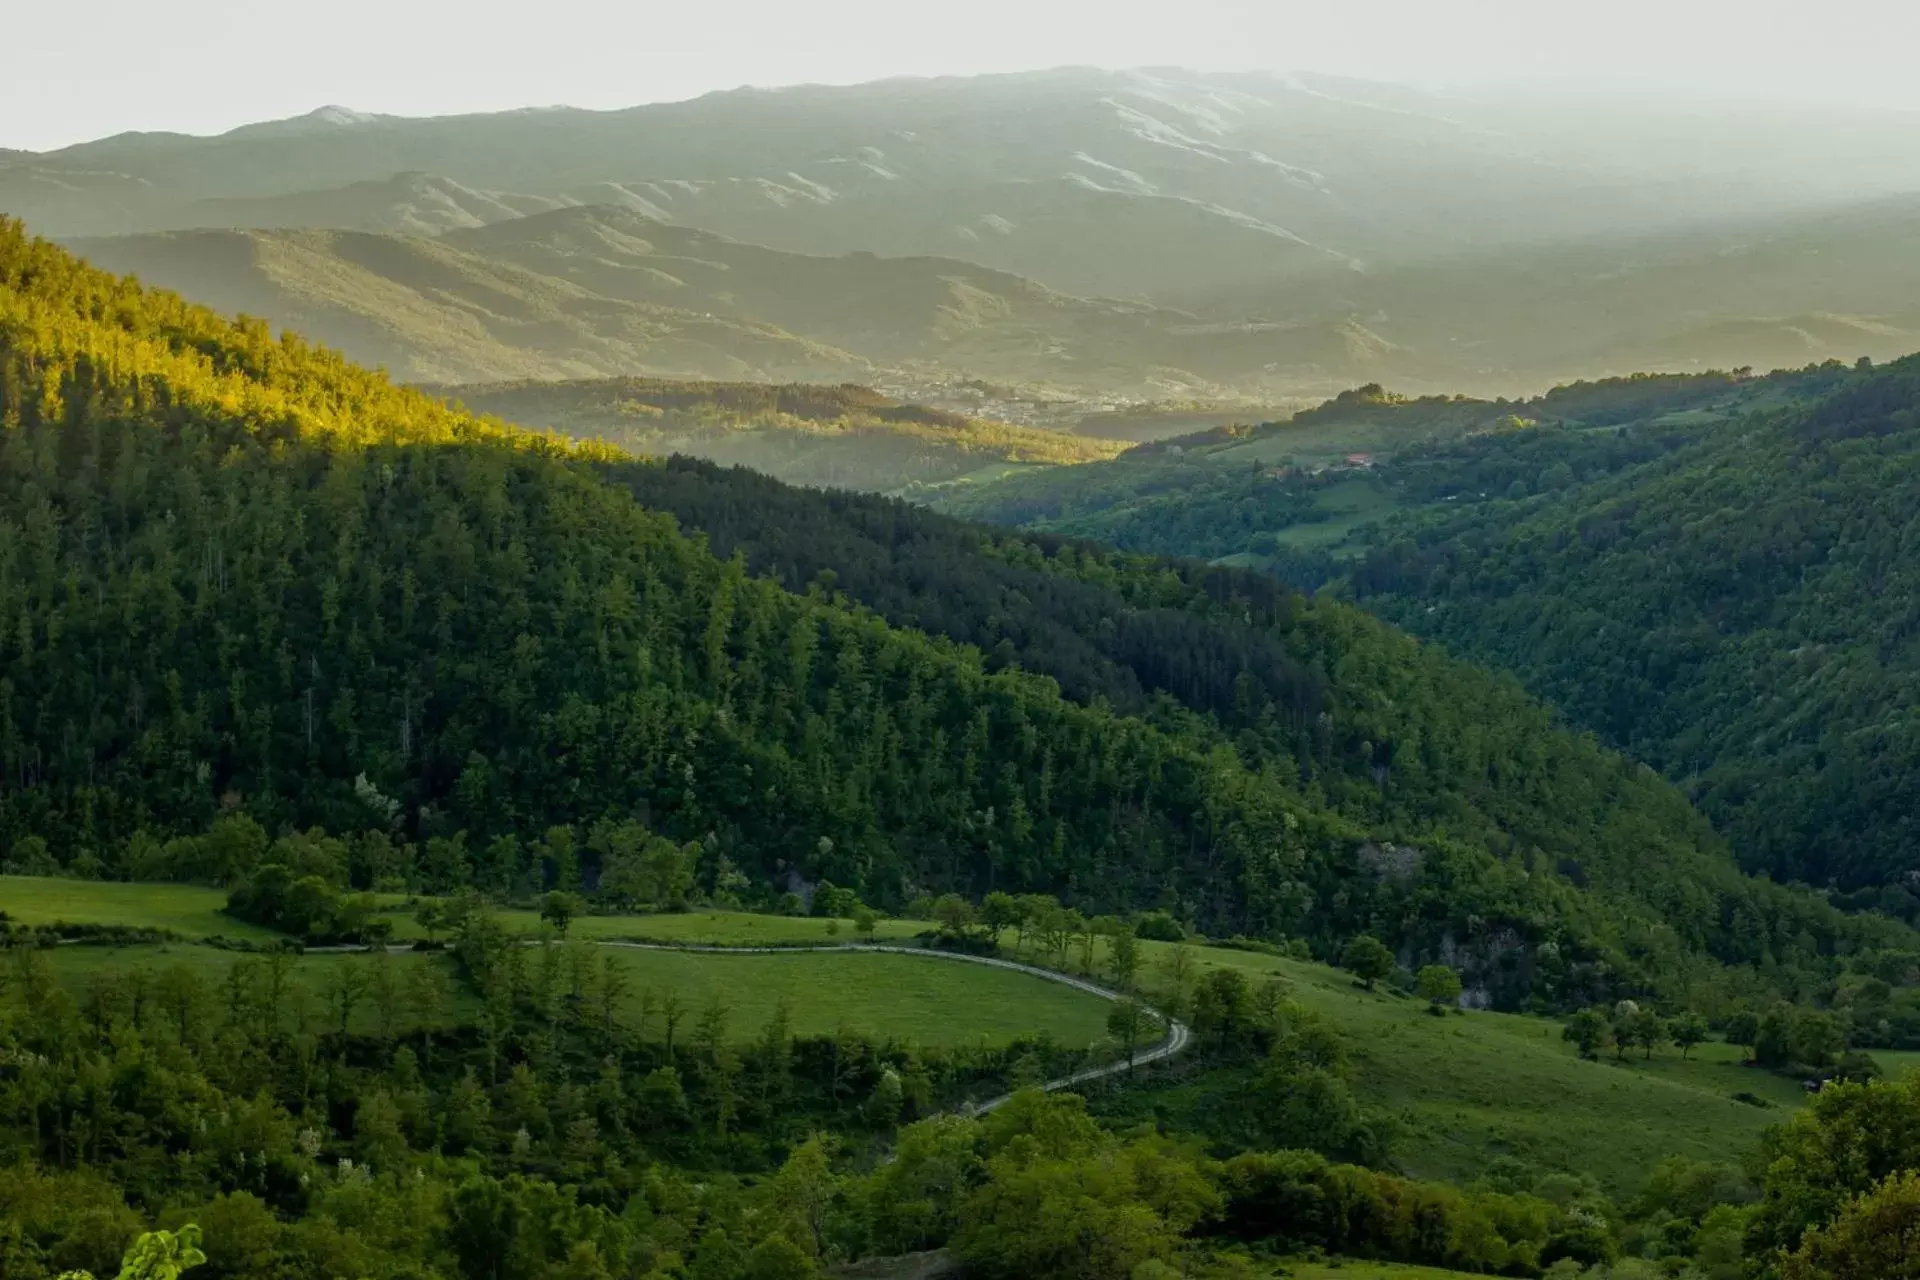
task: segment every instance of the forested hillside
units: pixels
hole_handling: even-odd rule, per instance
[[[1920,692],[1920,590],[1912,573],[1920,497],[1920,359],[1872,369],[1814,371],[1823,393],[1808,403],[1717,420],[1632,426],[1613,440],[1543,432],[1461,444],[1408,462],[1409,481],[1448,486],[1475,469],[1495,498],[1386,526],[1351,572],[1353,594],[1371,609],[1472,656],[1510,668],[1566,713],[1681,781],[1728,835],[1748,867],[1784,878],[1887,891],[1865,898],[1913,915],[1914,774],[1920,753],[1912,712]],[[1505,472],[1488,469],[1497,451]]]
[[[1553,468],[1560,451],[1574,450],[1583,469],[1616,468],[1667,449],[1704,423],[1817,396],[1833,382],[1830,370],[1752,377],[1728,374],[1645,375],[1570,384],[1523,400],[1487,400],[1455,395],[1408,397],[1368,383],[1279,421],[1227,425],[1134,448],[1110,463],[1069,472],[1018,474],[931,497],[938,508],[963,517],[1095,539],[1132,550],[1261,564],[1280,562],[1295,585],[1315,588],[1328,572],[1318,553],[1334,551],[1357,529],[1399,510],[1506,496],[1517,479],[1525,492],[1571,484],[1571,471]]]
[[[9,225],[1,249],[0,613],[7,621],[0,699],[0,825],[10,856],[91,875],[122,869],[129,841],[197,831],[237,810],[271,828],[315,826],[397,842],[427,887],[454,888],[487,860],[525,860],[548,827],[630,816],[702,848],[709,879],[723,857],[755,877],[825,878],[891,903],[928,890],[1046,889],[1098,910],[1164,905],[1217,932],[1309,937],[1318,948],[1371,928],[1412,952],[1447,950],[1499,1001],[1565,1001],[1636,986],[1708,981],[1690,956],[1817,970],[1824,956],[1906,936],[1735,874],[1721,844],[1678,794],[1647,771],[1561,730],[1526,698],[1343,607],[1317,607],[1267,582],[969,531],[886,503],[798,496],[760,481],[713,489],[713,472],[666,469],[467,418],[317,349],[91,270]],[[714,530],[725,560],[607,477],[609,467],[653,502]],[[1056,644],[1037,623],[1056,592],[1070,621]],[[904,597],[872,577],[891,544]],[[952,592],[969,601],[947,622],[926,601]],[[992,642],[990,658],[914,623]],[[834,563],[808,557],[807,511]],[[657,491],[693,476],[683,501]],[[848,574],[848,600],[823,570]]]
[[[1018,475],[935,498],[944,510],[1043,531],[1095,537],[1138,551],[1206,556],[1263,569],[1307,590],[1323,587],[1470,658],[1517,673],[1535,695],[1682,785],[1725,834],[1748,870],[1828,886],[1913,918],[1911,740],[1914,590],[1904,571],[1913,537],[1916,360],[1879,367],[1830,363],[1756,377],[1746,370],[1575,383],[1525,401],[1407,398],[1364,387],[1287,421],[1163,442],[1072,473]],[[1345,463],[1347,449],[1371,450],[1362,466]]]

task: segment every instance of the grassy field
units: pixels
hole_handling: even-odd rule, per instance
[[[1330,516],[1323,521],[1293,525],[1275,532],[1274,536],[1282,544],[1296,548],[1329,546],[1343,541],[1355,527],[1382,519],[1398,508],[1398,501],[1380,480],[1371,476],[1360,476],[1333,484],[1317,496],[1316,505]]]
[[[801,943],[828,945],[863,941],[850,920],[839,920],[837,934],[829,932],[829,921],[823,918],[758,915],[742,912],[700,910],[682,913],[579,917],[570,924],[567,937],[582,940],[619,940],[726,945],[783,945]],[[909,940],[930,927],[922,921],[883,920],[878,922],[872,941],[883,943]],[[394,924],[394,938],[402,940],[426,936],[410,908],[397,905],[382,914]],[[506,928],[517,933],[539,934],[544,924],[533,910],[507,910],[496,913]]]
[[[569,948],[614,962],[627,977],[627,1016],[633,1022],[671,990],[687,1011],[685,1029],[716,999],[727,1007],[731,1034],[743,1039],[756,1035],[784,998],[796,1034],[850,1032],[932,1046],[1000,1043],[1043,1031],[1070,1047],[1084,1047],[1103,1037],[1107,1002],[1061,985],[1027,975],[947,960],[850,952],[736,955],[690,954],[615,948]],[[277,935],[218,913],[227,896],[218,890],[167,884],[131,884],[0,877],[0,909],[26,923],[74,922],[168,928],[190,939],[217,935],[269,938]],[[860,940],[848,920],[832,935],[825,919],[705,911],[647,916],[582,917],[569,929],[570,940],[631,939],[717,944],[850,943]],[[199,979],[210,1000],[217,1000],[230,967],[250,956],[185,942],[130,947],[66,946],[43,953],[57,980],[80,1000],[103,973],[120,988],[136,970],[150,977],[182,968]],[[452,986],[450,960],[434,953],[366,954],[310,953],[293,959],[286,1016],[292,1020],[327,1019],[330,997],[346,967],[385,964],[402,980],[419,965],[440,967]],[[882,921],[873,940],[902,942],[927,928],[918,921]],[[394,899],[388,914],[401,938],[422,935],[411,909]],[[536,935],[543,924],[530,910],[500,913],[509,930]],[[356,1030],[372,1030],[378,1015],[364,998],[352,1021]],[[464,996],[448,1008],[451,1016],[467,1010]]]
[[[831,1034],[841,1029],[932,1046],[1005,1043],[1019,1036],[1045,1031],[1066,1047],[1084,1047],[1102,1038],[1109,1005],[1103,1000],[1042,978],[965,963],[895,955],[808,953],[733,956],[609,949],[631,979],[626,1013],[630,1022],[640,1018],[643,992],[676,992],[688,1010],[687,1026],[716,997],[727,1007],[731,1031],[744,1039],[759,1031],[784,998],[796,1034]],[[657,1016],[649,1034],[659,1035]]]
[[[1287,984],[1289,997],[1327,1017],[1348,1041],[1355,1093],[1363,1102],[1394,1114],[1402,1128],[1395,1149],[1399,1163],[1417,1176],[1470,1181],[1494,1156],[1514,1156],[1543,1170],[1592,1173],[1613,1193],[1631,1191],[1656,1161],[1672,1154],[1731,1161],[1748,1152],[1768,1125],[1782,1121],[1805,1100],[1797,1082],[1739,1065],[1739,1050],[1717,1042],[1698,1046],[1689,1061],[1669,1047],[1650,1060],[1583,1062],[1563,1040],[1557,1020],[1481,1012],[1435,1019],[1419,1000],[1360,990],[1345,973],[1323,966],[1227,949],[1193,948],[1196,975],[1218,966],[1241,969],[1255,985],[1275,976]],[[1170,946],[1143,944],[1148,981]],[[1760,1108],[1732,1100],[1744,1090],[1770,1104]],[[1905,1055],[1883,1055],[1890,1072],[1902,1065]]]
[[[1021,974],[950,961],[872,954],[714,955],[607,949],[603,950],[626,976],[625,1021],[636,1026],[646,1005],[649,1038],[662,1035],[657,1001],[669,991],[678,996],[686,1013],[679,1034],[688,1035],[701,1013],[717,999],[726,1008],[730,1036],[743,1041],[758,1035],[784,997],[795,1034],[822,1035],[842,1030],[925,1045],[1000,1044],[1043,1030],[1068,1047],[1084,1047],[1103,1037],[1107,1002],[1058,984]],[[43,953],[56,979],[77,1000],[84,999],[96,976],[104,974],[122,991],[135,969],[150,979],[182,967],[197,977],[208,1000],[218,1004],[229,969],[249,956],[189,943],[121,948],[74,946]],[[341,972],[387,965],[404,992],[415,967],[438,967],[454,992],[452,961],[438,953],[311,953],[293,959],[284,1009],[288,1025],[327,1023]],[[367,995],[351,1020],[355,1031],[373,1031],[379,1014]],[[473,1009],[470,998],[456,994],[439,1022],[454,1022]],[[555,957],[564,976],[567,961]],[[542,963],[530,952],[529,966]]]
[[[1238,967],[1256,984],[1274,976],[1288,984],[1290,997],[1326,1016],[1347,1038],[1353,1058],[1356,1091],[1365,1103],[1394,1113],[1402,1127],[1397,1152],[1406,1169],[1422,1176],[1470,1179],[1494,1156],[1511,1155],[1544,1169],[1592,1173],[1613,1191],[1631,1190],[1654,1162],[1670,1154],[1725,1160],[1744,1154],[1768,1125],[1782,1120],[1805,1100],[1796,1082],[1739,1065],[1740,1051],[1720,1043],[1701,1045],[1687,1061],[1669,1047],[1650,1060],[1583,1062],[1561,1038],[1558,1021],[1490,1012],[1434,1019],[1419,1001],[1361,991],[1342,971],[1238,950],[1191,948],[1197,973],[1213,967]],[[716,912],[632,918],[598,917],[575,923],[612,936],[653,936],[676,941],[726,943],[824,938],[824,921]],[[1146,942],[1142,947],[1148,981],[1172,947]],[[1920,1062],[1920,1055],[1876,1054],[1890,1073]],[[888,956],[798,956],[782,959],[841,962],[884,961]],[[739,965],[753,958],[664,956],[651,958]],[[903,937],[926,927],[916,921],[888,921],[881,928]],[[1733,1100],[1744,1091],[1771,1104],[1763,1108]],[[1064,1028],[1055,1028],[1063,1042],[1080,1042]],[[740,1003],[739,1021],[749,1021],[748,1005]]]
[[[67,923],[166,929],[191,938],[218,937],[261,939],[277,936],[271,931],[222,914],[228,896],[224,891],[188,885],[85,881],[0,875],[0,910],[13,920],[32,925]]]

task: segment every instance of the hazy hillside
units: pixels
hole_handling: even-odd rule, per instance
[[[693,101],[602,113],[560,109],[410,121],[333,109],[209,138],[132,134],[0,163],[0,205],[47,234],[100,235],[204,225],[210,216],[275,225],[308,225],[348,209],[354,225],[411,231],[421,220],[417,196],[387,197],[354,186],[428,173],[461,189],[462,220],[480,203],[606,202],[790,251],[957,256],[1087,294],[1201,293],[1363,262],[1406,261],[1600,233],[1617,234],[1727,218],[1797,203],[1907,189],[1920,180],[1920,163],[1904,163],[1906,124],[1896,116],[1789,117],[1478,101],[1306,76],[1066,69],[1046,73],[711,94]],[[384,204],[386,223],[359,221]]]
[[[1392,357],[1391,345],[1350,322],[1287,325],[1211,321],[1147,304],[1066,296],[1022,278],[953,259],[799,255],[746,244],[615,208],[568,209],[444,232],[437,239],[323,231],[196,231],[72,241],[87,258],[217,305],[299,328],[409,379],[444,381],[620,374],[864,381],[877,367],[1056,384],[1093,391],[1187,392],[1225,386],[1334,386],[1370,376]]]
[[[273,196],[210,198],[187,206],[179,220],[184,227],[287,228],[317,228],[429,235],[545,211],[570,203],[562,200],[473,190],[447,178],[416,172],[401,172],[386,178],[368,180],[329,190],[296,192]]]
[[[1424,388],[1502,395],[1534,381],[1617,375],[1641,371],[1795,367],[1827,359],[1892,358],[1920,348],[1920,201],[1905,196],[1817,214],[1764,218],[1748,216],[1708,229],[1652,236],[1608,237],[1358,273],[1331,273],[1276,289],[1256,281],[1224,292],[1194,293],[1183,301],[1206,315],[1292,319],[1355,314],[1397,348],[1396,363]]]
[[[984,421],[898,402],[860,386],[734,384],[624,379],[424,386],[422,390],[467,408],[528,427],[607,442],[635,454],[661,456],[680,454],[731,466],[744,466],[793,484],[884,491],[917,490],[979,475],[982,479],[1028,466],[1049,467],[1111,458],[1126,448],[1123,442]]]
[[[620,373],[691,377],[845,380],[871,372],[867,360],[768,326],[635,301],[611,299],[569,282],[468,253],[440,240],[356,232],[207,230],[76,242],[75,249],[104,268],[126,272],[213,306],[257,316],[311,335],[361,361],[386,367],[401,379],[432,381],[581,377]]]
[[[128,134],[45,154],[0,155],[0,206],[44,233],[83,238],[87,252],[221,306],[259,309],[414,378],[453,380],[642,375],[873,380],[873,369],[925,362],[921,375],[1054,384],[1090,401],[1318,397],[1373,379],[1416,391],[1512,396],[1578,377],[1892,357],[1920,344],[1920,212],[1908,122],[1896,113],[1788,113],[1472,99],[1309,77],[1067,69],[1045,73],[736,92],[609,113],[554,109],[423,120],[330,109],[208,138]],[[446,237],[445,249],[369,249],[370,242],[287,237],[285,230]],[[249,249],[194,247],[147,233],[211,228],[256,230]],[[99,236],[142,235],[112,248]]]

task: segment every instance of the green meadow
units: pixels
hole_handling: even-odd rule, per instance
[[[1740,1065],[1741,1050],[1715,1041],[1695,1047],[1689,1059],[1669,1045],[1647,1061],[1637,1051],[1624,1060],[1584,1061],[1562,1039],[1558,1020],[1478,1011],[1435,1018],[1418,999],[1360,989],[1346,973],[1329,967],[1234,950],[1191,947],[1196,976],[1216,967],[1240,968],[1255,986],[1273,977],[1285,983],[1288,997],[1326,1017],[1348,1042],[1356,1097],[1397,1119],[1396,1161],[1419,1177],[1469,1181],[1494,1157],[1511,1156],[1544,1170],[1592,1173],[1612,1194],[1631,1192],[1654,1164],[1670,1154],[1721,1162],[1752,1148],[1768,1125],[1781,1121],[1805,1099],[1797,1082]],[[1151,987],[1171,945],[1143,943],[1143,974]],[[1206,1082],[1170,1089],[1164,1102],[1175,1110],[1199,1103]],[[1908,1055],[1880,1055],[1890,1073],[1905,1066]],[[1768,1105],[1756,1106],[1733,1098],[1744,1091]]]
[[[1067,1048],[1084,1048],[1104,1037],[1108,1002],[1043,978],[980,965],[900,955],[815,953],[727,955],[608,949],[631,980],[626,1005],[628,1022],[639,1020],[647,994],[676,993],[688,1009],[688,1024],[715,999],[728,1009],[729,1027],[742,1037],[760,1029],[784,1001],[795,1034],[827,1036],[843,1029],[930,1046],[999,1045],[1025,1035],[1045,1033]]]
[[[1255,985],[1277,977],[1290,998],[1326,1016],[1350,1046],[1356,1095],[1395,1118],[1397,1161],[1420,1177],[1469,1180],[1495,1156],[1512,1156],[1542,1169],[1590,1172],[1614,1193],[1630,1191],[1653,1163],[1670,1154],[1717,1160],[1745,1150],[1804,1100],[1796,1082],[1740,1065],[1740,1051],[1718,1042],[1699,1045],[1687,1059],[1670,1046],[1652,1056],[1583,1062],[1562,1039],[1558,1021],[1485,1011],[1433,1018],[1419,1000],[1359,989],[1346,974],[1326,966],[1255,953],[1194,945],[1188,948],[1195,977],[1214,967],[1240,968]],[[622,971],[628,1020],[649,1009],[658,1034],[658,1001],[674,992],[688,1027],[716,1000],[725,1006],[731,1036],[755,1036],[783,1001],[797,1034],[831,1034],[842,1030],[934,1046],[996,1044],[1043,1031],[1071,1048],[1103,1039],[1106,1002],[1043,979],[964,963],[860,952],[720,955],[592,948]],[[184,938],[272,936],[219,913],[225,895],[210,889],[0,877],[0,910],[25,923],[113,923],[173,929]],[[718,945],[852,944],[861,940],[850,923],[736,912],[699,911],[674,914],[580,917],[569,926],[568,942],[631,940]],[[50,953],[58,976],[79,996],[94,973],[187,966],[215,991],[238,954],[182,942],[146,947],[68,946]],[[374,963],[365,955],[307,954],[293,968],[316,1018],[325,1011],[341,965]],[[1205,1080],[1158,1088],[1158,1103],[1174,1110],[1205,1105]],[[1142,983],[1153,994],[1172,946],[1143,943]],[[928,929],[922,921],[881,921],[873,941],[903,943]],[[531,910],[502,911],[507,928],[528,936],[553,935]],[[388,911],[400,939],[422,935],[412,909],[395,898]],[[451,962],[426,952],[391,956],[396,968]],[[1878,1054],[1889,1073],[1917,1065],[1920,1055]],[[363,1003],[354,1023],[367,1027],[374,1011]],[[1742,1092],[1767,1105],[1734,1100]],[[1010,933],[1007,950],[1023,954]]]
[[[29,925],[73,924],[112,925],[169,930],[189,938],[219,937],[265,939],[277,936],[271,931],[221,913],[228,896],[223,891],[190,885],[91,881],[0,875],[0,911],[12,920]]]
[[[842,1031],[929,1046],[997,1045],[1043,1033],[1069,1048],[1085,1048],[1104,1037],[1108,1002],[1044,978],[958,961],[853,951],[725,955],[589,946],[595,940],[646,939],[672,943],[747,945],[850,944],[861,940],[848,920],[830,934],[828,920],[711,911],[629,917],[589,916],[575,920],[562,941],[532,911],[504,911],[500,916],[510,931],[548,938],[553,951],[531,947],[523,957],[530,969],[552,963],[558,984],[571,985],[575,966],[612,965],[622,977],[624,1018],[632,1024],[651,1017],[650,1034],[660,1034],[659,1009],[670,992],[684,1011],[686,1030],[715,1002],[724,1007],[730,1034],[742,1040],[757,1035],[783,1003],[796,1035],[831,1035]],[[265,940],[278,935],[223,915],[224,892],[191,886],[0,877],[0,910],[26,924],[76,923],[164,928],[181,935],[180,941],[134,946],[69,945],[35,953],[76,1000],[103,986],[123,994],[140,981],[190,974],[210,1002],[220,999],[232,966],[260,958],[197,943],[210,935]],[[350,1016],[354,1031],[372,1031],[382,1015],[371,993],[374,968],[385,968],[399,992],[398,1025],[414,1026],[410,976],[421,966],[440,970],[448,994],[433,1022],[450,1024],[466,1011],[467,998],[456,995],[451,959],[435,952],[308,952],[289,960],[284,1015],[291,1024],[323,1025],[336,1016],[343,975],[364,971],[369,977]],[[872,939],[900,943],[925,930],[919,921],[882,921]],[[399,937],[424,936],[411,910],[395,900],[389,913]]]

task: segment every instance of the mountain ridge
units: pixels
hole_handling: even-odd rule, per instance
[[[69,242],[88,258],[222,306],[307,330],[358,358],[393,368],[407,379],[438,382],[637,375],[769,380],[870,381],[879,368],[924,368],[936,374],[1160,395],[1173,388],[1343,382],[1372,372],[1393,348],[1350,322],[1291,325],[1224,323],[1139,302],[1069,296],[1019,276],[956,259],[796,255],[611,208],[571,206],[418,238],[343,231],[195,231]]]
[[[733,92],[604,112],[569,109],[413,119],[157,142],[126,136],[77,145],[0,168],[0,203],[42,232],[69,237],[181,228],[184,207],[202,199],[272,197],[380,180],[409,169],[436,173],[471,189],[558,200],[596,184],[687,183],[669,210],[679,221],[795,252],[956,253],[1077,293],[1129,296],[1288,278],[1338,261],[1397,261],[1612,230],[1629,231],[1898,188],[1920,174],[1864,159],[1893,123],[1862,116],[1839,145],[1776,127],[1776,170],[1795,169],[1793,182],[1757,163],[1737,118],[1672,121],[1673,139],[1653,138],[1638,163],[1605,112],[1541,111],[1381,85],[1342,83],[1334,93],[1309,76],[1069,69],[1053,72]],[[60,191],[64,178],[108,170],[135,184],[113,198]],[[1008,229],[983,236],[991,218]]]

